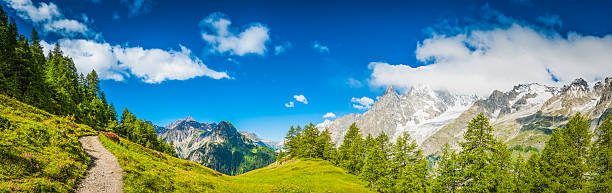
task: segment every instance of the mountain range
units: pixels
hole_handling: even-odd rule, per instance
[[[495,135],[511,147],[516,145],[531,146],[541,149],[554,128],[562,127],[570,117],[576,113],[580,113],[590,119],[592,123],[592,130],[598,123],[603,113],[612,109],[612,78],[607,78],[590,84],[582,79],[576,79],[570,84],[559,87],[549,86],[537,83],[520,84],[505,92],[495,90],[486,98],[481,98],[474,96],[453,94],[447,91],[433,90],[426,86],[412,87],[410,91],[401,95],[397,93],[393,87],[388,87],[382,96],[378,97],[373,106],[367,112],[349,114],[333,120],[326,120],[316,126],[320,129],[329,128],[333,141],[337,146],[341,145],[343,137],[351,124],[355,122],[364,136],[370,134],[377,136],[384,131],[393,141],[404,132],[408,132],[420,146],[427,155],[439,151],[445,143],[457,148],[468,122],[478,114],[483,113],[490,118],[495,130]]]
[[[252,133],[239,131],[229,122],[225,121],[218,123],[201,123],[196,121],[191,117],[178,120],[165,127],[155,126],[155,130],[158,136],[162,138],[165,142],[173,146],[179,158],[193,161],[225,174],[232,175],[236,175],[269,165],[274,162],[276,158],[276,154],[275,150],[278,150],[278,143],[268,140],[261,139]]]

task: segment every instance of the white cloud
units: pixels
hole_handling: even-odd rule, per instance
[[[382,62],[371,62],[369,67],[372,71],[369,83],[374,86],[394,86],[407,89],[415,85],[428,85],[434,89],[443,89],[462,94],[476,94],[482,96],[488,96],[493,89],[501,90],[508,89],[517,84],[535,82],[553,85],[567,84],[576,78],[583,78],[588,81],[592,81],[604,78],[612,71],[612,35],[598,36],[583,35],[572,31],[565,36],[555,31],[541,29],[515,21],[507,26],[488,29],[475,29],[454,35],[435,34],[417,45],[416,52],[416,59],[428,65],[417,67],[412,67],[408,65],[394,65]],[[555,82],[553,76],[560,81]]]
[[[60,47],[64,53],[72,58],[78,71],[85,74],[89,73],[92,69],[96,70],[102,79],[110,79],[120,81],[130,74],[134,75],[147,83],[160,83],[167,80],[184,80],[201,76],[207,76],[214,79],[231,78],[224,72],[219,72],[209,69],[200,59],[193,57],[190,50],[181,45],[179,51],[172,50],[150,49],[144,49],[140,47],[123,47],[118,45],[112,46],[107,43],[100,43],[90,40],[76,39],[63,39],[59,41]],[[55,46],[43,41],[41,44],[46,52]]]
[[[352,103],[356,103],[357,104],[353,104],[353,107],[358,109],[361,110],[366,110],[371,108],[374,103],[374,100],[368,97],[365,97],[365,96],[361,98],[352,97],[351,100]]]
[[[299,102],[301,102],[305,104],[308,104],[308,102],[305,96],[303,95],[294,95],[294,99]]]
[[[234,34],[230,28],[231,22],[227,16],[221,13],[217,12],[211,14],[200,22],[200,26],[202,29],[202,38],[211,45],[212,51],[220,53],[229,53],[235,55],[242,56],[248,54],[254,54],[263,55],[266,50],[266,43],[269,39],[269,29],[260,23],[252,23],[248,27],[238,34]]]
[[[91,37],[95,36],[95,33],[91,30],[82,22],[75,20],[66,18],[61,11],[54,3],[50,2],[49,3],[41,2],[36,7],[31,0],[4,0],[8,6],[16,10],[17,15],[25,20],[31,21],[34,24],[45,33],[52,32],[63,36],[72,37],[78,36]]]
[[[285,107],[290,108],[294,107],[294,102],[290,101],[291,102],[285,103]]]
[[[314,43],[313,41],[312,48],[315,50],[321,53],[329,53],[329,48],[326,46],[321,44],[320,42],[316,41]]]
[[[225,72],[217,72],[210,69],[198,58],[192,56],[191,51],[187,48],[181,45],[180,47],[180,51],[170,50],[169,51],[158,49],[144,49],[140,47],[123,48],[118,46],[113,47],[113,51],[118,59],[121,67],[129,69],[131,73],[144,80],[144,82],[151,83],[159,83],[168,80],[184,80],[201,76],[207,76],[214,79],[230,78]]]
[[[286,43],[280,45],[276,45],[274,48],[274,55],[278,55],[285,52],[288,49],[292,47],[292,44],[290,42],[286,42]]]
[[[129,9],[128,16],[129,17],[134,17],[140,15],[145,14],[151,11],[152,4],[151,0],[121,0],[121,3]]]
[[[363,86],[362,82],[353,78],[348,78],[346,82],[346,84],[352,88],[359,88]]]
[[[335,114],[331,112],[327,112],[323,117],[324,118],[336,118],[336,115]]]

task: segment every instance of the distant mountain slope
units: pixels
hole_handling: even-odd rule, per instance
[[[363,135],[371,134],[377,136],[383,132],[391,137],[392,141],[404,132],[409,132],[414,139],[420,143],[446,124],[450,122],[471,106],[473,102],[477,100],[476,96],[454,95],[445,91],[435,91],[425,86],[412,88],[410,93],[400,95],[391,87],[387,88],[383,95],[378,97],[372,108],[362,114],[350,114],[340,117],[333,121],[327,121],[317,125],[319,129],[329,128],[334,143],[338,146],[341,144],[344,135],[352,123],[356,122]]]
[[[78,139],[79,136],[88,135],[95,135],[95,133],[89,126],[78,124],[67,118],[57,116],[18,101],[4,95],[0,95],[0,192],[73,192],[80,179],[85,176],[90,160]]]
[[[261,138],[254,133],[245,131],[237,131],[241,134],[252,141],[257,145],[266,147],[275,151],[278,151],[282,146],[280,143],[280,142],[269,140]]]
[[[156,127],[156,131],[165,142],[173,145],[180,159],[181,158],[200,163],[217,171],[230,175],[235,175],[266,166],[275,161],[276,157],[274,150],[270,149],[266,143],[261,140],[257,141],[249,139],[256,135],[246,136],[237,131],[235,127],[229,122],[211,123],[200,123],[189,117],[184,119],[178,120],[166,127]]]
[[[273,165],[238,176],[228,176],[217,172],[194,162],[176,158],[144,147],[121,137],[121,143],[116,143],[102,135],[100,139],[104,146],[116,156],[125,173],[123,177],[125,184],[124,192],[250,192],[259,192],[263,193],[274,192],[369,192],[360,179],[356,176],[347,173],[342,169],[334,166],[327,161],[313,160],[292,160],[280,165]]]
[[[488,98],[480,99],[473,96],[457,95],[443,91],[434,91],[424,86],[412,88],[410,92],[401,95],[397,94],[393,87],[389,87],[382,96],[378,97],[371,109],[361,114],[348,114],[333,121],[327,120],[317,125],[320,129],[329,128],[332,138],[336,145],[340,145],[344,135],[351,123],[356,122],[363,135],[371,134],[377,136],[383,131],[393,139],[406,130],[419,144],[426,154],[430,154],[440,150],[445,143],[449,143],[452,147],[457,147],[458,142],[462,140],[462,134],[468,122],[479,113],[483,113],[490,118],[495,130],[496,137],[504,141],[510,146],[519,145],[533,146],[538,148],[542,148],[553,128],[561,126],[567,121],[569,117],[579,112],[591,119],[593,128],[597,125],[603,112],[612,110],[612,78],[608,78],[590,85],[582,79],[577,79],[568,85],[560,87],[553,87],[535,83],[518,85],[506,92],[495,90]]]
[[[570,84],[562,87],[550,87],[535,83],[518,85],[508,92],[495,91],[486,99],[480,100],[452,122],[448,124],[422,143],[422,147],[427,154],[439,151],[444,143],[449,143],[452,147],[457,147],[457,142],[461,141],[467,122],[481,112],[490,117],[495,130],[496,137],[502,140],[510,146],[519,145],[533,146],[541,149],[554,128],[563,126],[572,115],[579,112],[591,120],[593,130],[598,123],[602,113],[612,108],[612,78],[607,79],[597,82],[591,87],[582,79],[577,79]]]

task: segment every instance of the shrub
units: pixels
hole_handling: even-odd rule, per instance
[[[113,141],[117,143],[121,142],[120,141],[119,136],[117,134],[110,132],[103,132],[103,134]]]

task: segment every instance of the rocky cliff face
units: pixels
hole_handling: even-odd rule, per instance
[[[467,123],[479,113],[483,113],[491,119],[491,123],[495,129],[495,135],[510,146],[519,145],[525,145],[542,148],[552,129],[563,126],[571,116],[579,112],[592,120],[592,129],[596,127],[605,112],[612,112],[612,77],[590,84],[582,79],[577,79],[568,85],[557,87],[548,86],[536,83],[518,85],[505,92],[494,90],[487,98],[479,99],[473,96],[457,95],[443,91],[435,91],[424,86],[412,88],[407,94],[400,95],[391,87],[377,100],[371,109],[362,114],[351,114],[317,125],[320,129],[329,128],[335,143],[340,146],[344,135],[351,123],[356,122],[363,135],[371,134],[376,136],[383,132],[395,139],[399,135],[404,132],[408,132],[420,145],[426,154],[434,153],[440,150],[445,143],[449,143],[453,147],[457,148],[459,143],[462,139]]]
[[[275,161],[276,153],[271,149],[261,144],[264,142],[254,140],[237,131],[237,130],[231,123],[224,121],[218,124],[212,123],[200,123],[194,120],[190,117],[179,120],[165,127],[156,127],[156,132],[166,143],[173,144],[177,153],[180,158],[200,163],[210,168],[229,175],[235,175],[266,166]]]
[[[508,92],[494,91],[487,99],[479,100],[471,107],[452,122],[448,124],[422,143],[422,147],[425,153],[434,153],[440,150],[445,142],[458,149],[458,142],[464,139],[462,135],[468,122],[479,113],[484,113],[491,119],[491,123],[495,129],[495,135],[511,147],[517,145],[533,146],[539,148],[543,147],[553,129],[563,126],[571,116],[579,113],[592,120],[591,130],[596,127],[603,112],[612,108],[610,97],[612,90],[605,90],[611,87],[612,79],[608,78],[604,80],[594,83],[592,88],[584,79],[577,79],[570,84],[560,87],[547,86],[535,83],[518,85]]]
[[[371,109],[362,114],[351,114],[340,117],[335,120],[322,123],[316,126],[321,129],[326,128],[330,130],[333,141],[336,145],[340,145],[342,141],[344,134],[348,131],[348,127],[355,121],[364,136],[371,134],[376,137],[383,132],[391,137],[393,140],[404,132],[410,133],[417,142],[421,142],[447,123],[455,118],[472,104],[477,98],[473,96],[468,96],[454,95],[448,92],[442,91],[434,91],[426,86],[412,88],[409,93],[400,95],[391,87],[387,88],[383,95],[379,97]]]

